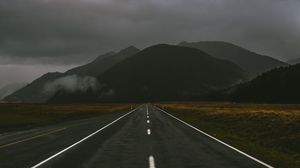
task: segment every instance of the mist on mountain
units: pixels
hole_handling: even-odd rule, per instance
[[[123,102],[156,101],[179,100],[191,100],[196,98],[205,93],[222,88],[231,86],[240,82],[247,78],[247,73],[235,64],[229,61],[215,58],[197,49],[171,45],[161,44],[149,47],[135,54],[123,61],[117,64],[102,74],[96,77],[100,83],[105,83],[104,87],[96,93],[78,91],[73,93],[61,92],[52,97],[49,101],[54,103],[86,102],[94,101],[103,102]],[[103,96],[112,90],[114,91],[112,96]]]
[[[20,82],[22,83],[14,83],[8,84],[4,86],[1,88],[0,89],[0,100],[1,100],[5,97],[9,95],[17,90],[18,90],[26,86],[28,84],[24,82]]]

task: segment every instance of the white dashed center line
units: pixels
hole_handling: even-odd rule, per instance
[[[155,161],[153,156],[151,154],[149,157],[149,168],[155,168]],[[148,125],[150,122],[149,118],[149,114],[148,105],[146,106],[147,108],[146,107],[147,111],[146,109],[147,112],[147,121]],[[149,129],[147,129],[147,134],[150,135],[151,135],[151,130]]]
[[[149,157],[149,168],[155,168],[155,161],[153,156],[151,154]]]

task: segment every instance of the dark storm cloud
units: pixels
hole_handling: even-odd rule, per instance
[[[219,40],[233,42],[255,51],[282,59],[299,56],[300,32],[300,4],[298,0],[190,0],[64,0],[0,0],[0,64],[28,62],[34,61],[39,62],[70,64],[89,60],[101,53],[133,45],[142,48],[155,43],[176,43],[184,40],[188,41]]]

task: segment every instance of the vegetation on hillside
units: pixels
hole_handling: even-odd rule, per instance
[[[225,91],[223,95],[215,95],[215,99],[222,98],[238,102],[248,102],[271,103],[300,103],[300,64],[291,66],[287,67],[276,68],[261,75],[257,77],[253,80],[249,82],[241,84],[229,90]]]

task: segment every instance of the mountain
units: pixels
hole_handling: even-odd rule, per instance
[[[225,94],[226,98],[234,101],[249,102],[272,103],[300,103],[300,64],[292,65],[294,66],[276,68],[261,75],[249,82],[241,84],[223,93],[223,98]]]
[[[286,62],[292,65],[300,63],[300,58],[296,58],[294,59],[289,60]]]
[[[77,67],[67,71],[65,74],[68,75],[73,75],[73,74],[85,76],[97,76],[101,74],[119,62],[120,62],[135,54],[140,51],[140,50],[133,46],[131,46],[129,47],[124,49],[118,52],[119,53],[110,52],[104,55],[99,57],[90,63],[82,66]]]
[[[13,83],[6,85],[1,88],[0,89],[0,100],[7,96],[8,95],[9,95],[17,90],[18,90],[26,86],[28,84],[24,82],[25,83]]]
[[[102,74],[96,77],[98,81],[102,86],[99,90],[95,91],[90,90],[83,92],[82,91],[74,92],[61,91],[51,98],[50,102],[58,103],[75,102],[93,102],[114,101],[118,102],[139,101],[156,101],[179,100],[190,100],[210,91],[230,86],[239,82],[245,79],[247,75],[240,67],[229,61],[215,58],[200,50],[187,47],[175,46],[162,44],[150,47],[143,50],[123,61],[117,64]]]
[[[54,82],[57,86],[57,82],[69,82],[68,85],[71,82],[77,81],[73,75],[84,76],[97,76],[101,74],[116,64],[126,59],[140,50],[132,46],[129,47],[124,49],[118,52],[119,53],[110,52],[100,56],[98,58],[91,62],[82,66],[76,67],[67,71],[64,73],[57,73],[59,72],[52,73],[48,73],[35,80],[31,83],[25,87],[19,90],[4,98],[5,101],[12,102],[45,102],[49,99],[51,95],[44,89],[48,84]]]
[[[7,102],[43,102],[47,101],[48,97],[47,96],[43,91],[44,90],[44,86],[46,83],[56,79],[63,76],[63,74],[58,72],[53,72],[55,73],[48,73],[35,80],[31,83],[24,87],[5,97],[3,100]]]
[[[217,58],[228,60],[236,64],[249,73],[251,77],[254,77],[262,73],[272,69],[276,67],[284,66],[288,65],[287,64],[281,61],[275,59],[271,57],[258,54],[230,43],[224,42],[213,41],[210,41],[206,42],[182,42],[177,45],[182,46],[183,46],[200,49],[201,50]]]

